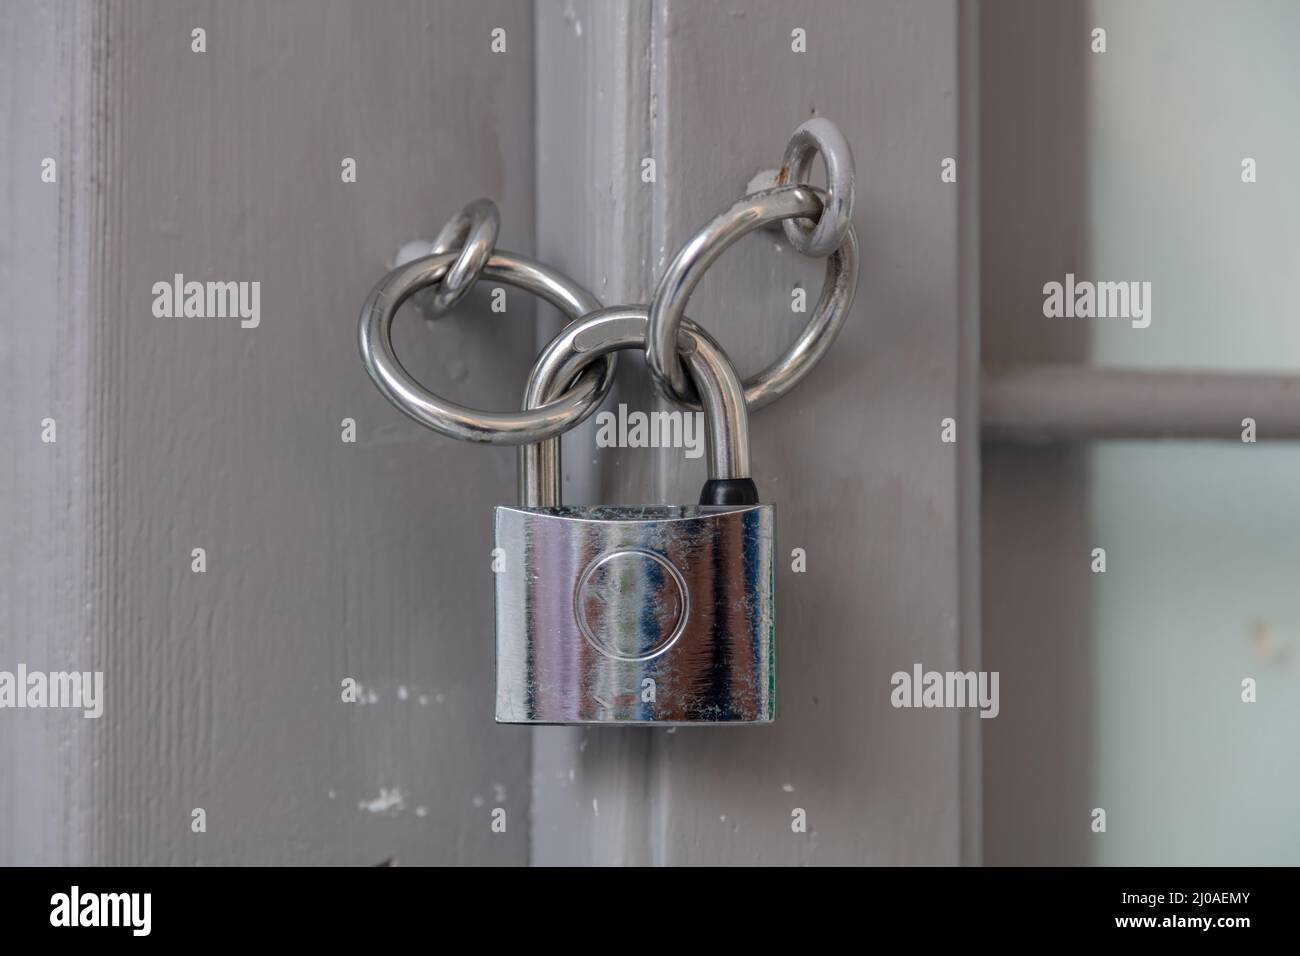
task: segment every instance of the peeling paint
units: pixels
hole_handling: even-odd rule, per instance
[[[583,30],[581,20],[577,17],[577,12],[572,2],[566,2],[562,12],[562,16],[566,23],[570,23],[574,30],[575,36],[581,38],[583,34]]]
[[[404,798],[400,788],[395,787],[390,789],[380,787],[379,796],[368,801],[363,800],[358,803],[358,807],[371,813],[379,814],[396,813],[404,809]]]

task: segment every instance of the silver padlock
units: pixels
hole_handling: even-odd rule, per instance
[[[747,412],[743,387],[724,352],[704,330],[685,319],[678,341],[702,401],[708,426],[709,477],[698,505],[563,507],[559,501],[559,438],[521,448],[521,506],[495,509],[495,541],[500,566],[495,576],[497,671],[496,721],[503,723],[570,724],[700,724],[772,722],[776,713],[774,507],[760,504],[749,471]],[[524,408],[536,408],[557,396],[589,362],[616,350],[645,347],[647,313],[643,307],[617,307],[592,313],[568,325],[543,351],[529,380]]]

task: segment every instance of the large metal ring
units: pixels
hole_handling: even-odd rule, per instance
[[[708,472],[710,479],[749,477],[748,423],[742,384],[721,346],[707,332],[686,317],[681,321],[681,355],[689,365],[692,377],[705,384],[704,392],[708,397]],[[531,372],[525,392],[525,406],[553,401],[558,391],[578,373],[587,374],[594,366],[590,364],[619,350],[645,348],[650,327],[647,307],[631,305],[600,309],[566,326],[541,352]],[[560,441],[556,439],[520,448],[520,504],[524,507],[553,507],[560,504]]]
[[[787,239],[802,255],[817,258],[826,257],[840,247],[851,225],[854,200],[854,164],[850,146],[835,124],[822,116],[806,121],[798,127],[788,142],[777,178],[778,185],[807,183],[815,155],[820,152],[826,165],[828,192],[821,214],[813,225],[799,219],[786,220],[782,225]]]
[[[566,392],[544,406],[511,413],[487,412],[455,404],[430,392],[413,379],[398,360],[391,342],[391,323],[400,305],[414,293],[441,280],[458,257],[454,253],[446,253],[417,259],[392,270],[374,287],[363,305],[359,322],[359,347],[364,366],[380,391],[399,409],[419,423],[449,437],[475,442],[503,445],[526,444],[553,437],[577,425],[603,402],[613,381],[616,357],[609,355],[603,365],[588,367]],[[602,307],[595,296],[560,273],[525,257],[499,250],[490,257],[482,270],[485,276],[538,295],[574,319]]]
[[[746,196],[708,223],[679,250],[657,286],[649,312],[646,355],[647,364],[661,394],[686,407],[699,410],[698,397],[677,355],[677,340],[688,299],[706,271],[726,249],[747,234],[767,224],[796,217],[816,218],[822,210],[827,193],[814,187],[803,185],[780,187]],[[857,289],[858,251],[855,229],[850,225],[840,245],[829,257],[821,296],[807,325],[784,355],[761,372],[745,380],[746,402],[751,411],[765,406],[794,387],[823,356],[844,324]]]
[[[478,279],[495,249],[500,223],[498,207],[489,199],[479,198],[466,205],[459,213],[446,223],[435,239],[430,250],[430,254],[441,254],[459,250],[459,256],[444,276],[429,301],[429,314],[436,318],[452,310],[468,293]]]

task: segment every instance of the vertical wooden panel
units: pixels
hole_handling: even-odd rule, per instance
[[[956,863],[961,857],[959,720],[955,712],[896,710],[889,703],[890,674],[916,663],[945,671],[959,663],[958,494],[956,449],[939,441],[941,419],[962,416],[958,369],[960,326],[958,189],[939,180],[941,159],[958,155],[958,11],[955,3],[705,5],[670,1],[647,5],[648,26],[628,27],[616,48],[607,44],[580,55],[597,68],[545,69],[550,57],[576,62],[579,40],[539,28],[541,75],[575,101],[592,95],[592,83],[643,63],[649,86],[644,125],[625,134],[638,147],[648,139],[658,182],[641,184],[635,147],[610,158],[626,164],[591,175],[546,166],[548,114],[542,113],[543,196],[563,183],[601,198],[608,179],[614,208],[650,207],[642,220],[621,220],[596,260],[639,265],[641,279],[602,289],[608,300],[650,289],[672,252],[713,213],[739,197],[753,172],[777,165],[790,132],[811,114],[833,117],[855,148],[859,180],[857,215],[863,266],[857,305],[836,347],[804,386],[752,419],[755,480],[778,514],[780,718],[767,728],[590,732],[559,755],[536,748],[535,785],[565,787],[550,809],[557,837],[534,847],[538,862],[596,859],[680,863]],[[720,261],[693,298],[689,314],[716,334],[743,372],[755,372],[786,346],[806,318],[790,310],[790,289],[803,283],[814,300],[822,263],[803,259],[770,233],[745,239]],[[691,501],[704,478],[704,466],[674,450],[622,450],[599,459],[605,500]],[[573,220],[562,236],[544,234],[541,243],[581,243],[585,220]],[[539,16],[560,20],[591,7],[544,2]],[[578,834],[592,827],[621,829],[593,851]],[[585,143],[606,130],[602,114],[589,103]],[[643,370],[621,400],[650,403]],[[808,573],[790,572],[792,547],[807,549]],[[808,53],[791,52],[791,29],[807,30]],[[791,832],[792,809],[807,810],[808,833]],[[590,460],[593,446],[580,444],[567,461]],[[964,438],[976,440],[971,418]]]
[[[640,161],[655,149],[652,5],[648,0],[626,2],[545,0],[537,5],[538,67],[538,252],[544,260],[565,270],[609,303],[646,302],[652,290],[654,190],[640,187]],[[651,810],[646,790],[652,732],[633,728],[539,728],[533,732],[533,855],[534,861],[609,864],[650,862]],[[656,477],[645,450],[596,449],[594,418],[564,437],[564,500],[573,503],[600,501],[608,491],[599,478],[606,469],[627,470],[621,501],[647,500],[655,495]],[[637,354],[625,353],[608,407],[621,402],[644,409],[651,396]],[[554,332],[562,321],[552,314],[543,331]]]
[[[64,328],[84,342],[88,399],[59,430],[87,441],[86,504],[70,516],[94,535],[85,588],[38,592],[45,605],[17,604],[10,629],[41,635],[46,613],[76,617],[84,600],[94,625],[78,638],[60,623],[61,638],[107,676],[106,714],[90,731],[94,760],[50,749],[43,768],[91,781],[94,811],[85,836],[95,863],[315,863],[522,862],[527,859],[528,735],[492,724],[491,506],[513,496],[514,454],[440,439],[400,416],[365,378],[355,346],[358,307],[402,241],[434,230],[473,196],[493,196],[503,211],[503,247],[530,252],[533,232],[533,46],[531,10],[512,2],[288,2],[270,4],[98,2],[86,73],[95,95],[70,117],[95,148],[65,159],[62,201],[76,203],[75,231],[95,252],[80,314],[60,319],[24,360],[49,360]],[[431,325],[410,314],[398,318],[397,347],[411,371],[434,389],[484,407],[516,408],[532,357],[534,309],[527,296],[511,291],[506,316],[488,314],[485,294],[459,315]],[[178,273],[187,279],[261,282],[261,325],[242,330],[236,320],[154,317],[152,285]],[[340,681],[357,678],[370,701],[358,707],[340,701]],[[37,403],[30,400],[9,441],[28,440]],[[507,30],[507,53],[489,52],[490,30]],[[87,41],[83,29],[59,27],[64,47]],[[206,548],[207,573],[191,573],[191,549]],[[508,811],[506,834],[490,832],[493,807]],[[341,442],[341,419],[357,420],[357,444]],[[342,159],[357,159],[358,182],[341,182]],[[207,811],[207,833],[191,833],[191,809]],[[207,29],[207,52],[191,52],[192,28]],[[64,506],[33,491],[26,501],[46,510]],[[31,177],[32,142],[19,157],[25,182]],[[46,494],[66,495],[65,475]]]
[[[1002,674],[1003,712],[984,732],[984,862],[994,865],[1038,865],[1086,862],[1089,816],[1090,686],[1091,672],[1087,507],[1087,449],[1065,446],[1030,447],[989,444],[982,453],[983,665]],[[1026,0],[982,4],[981,43],[981,243],[982,351],[985,364],[1082,361],[1088,352],[1086,324],[1047,320],[1042,315],[1042,284],[1070,272],[1086,275],[1084,97],[1084,58],[1090,55],[1084,2],[1044,4]]]
[[[94,253],[88,219],[94,214],[99,170],[92,126],[84,120],[95,110],[91,52],[100,37],[95,9],[82,4],[21,2],[0,5],[0,87],[7,93],[0,103],[0,184],[0,431],[5,447],[0,463],[0,669],[14,673],[20,664],[39,671],[89,670],[92,612],[89,562],[94,534],[89,503],[95,484],[90,470],[93,441],[89,371],[92,361],[86,314]],[[0,719],[0,865],[66,865],[90,862],[86,825],[92,814],[90,773],[98,727],[76,710],[3,710]],[[42,161],[55,160],[56,183],[42,182]],[[42,442],[42,421],[54,419],[54,443]]]

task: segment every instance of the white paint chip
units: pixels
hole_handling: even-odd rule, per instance
[[[385,789],[381,787],[379,796],[369,801],[362,801],[358,803],[359,808],[375,814],[394,813],[398,812],[404,808],[404,799],[400,788]]]
[[[408,691],[405,685],[399,685],[397,692],[399,700],[404,701],[408,700]]]
[[[415,810],[416,817],[424,818],[427,814],[427,808],[423,806],[417,806]]]
[[[562,15],[564,20],[572,24],[576,36],[581,38],[583,31],[581,22],[577,16],[577,12],[571,2],[565,4]]]
[[[787,793],[791,793],[794,792],[795,787],[791,784],[787,783],[782,786],[782,790]]]

